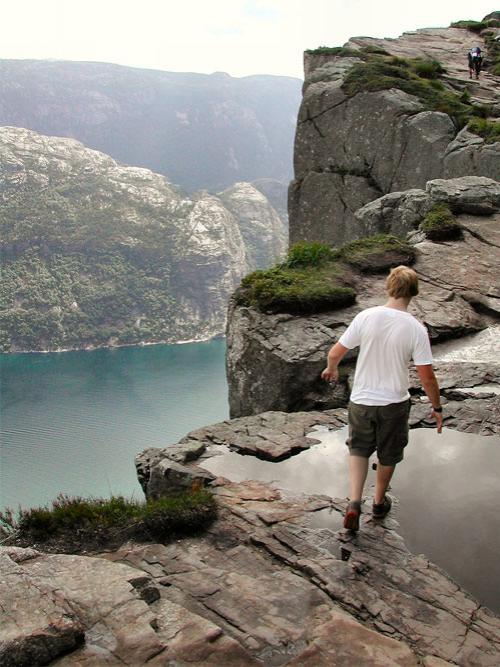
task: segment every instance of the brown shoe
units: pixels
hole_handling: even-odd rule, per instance
[[[344,519],[344,528],[348,530],[355,531],[359,531],[359,522],[361,511],[361,504],[359,501],[349,502]]]
[[[372,510],[372,514],[373,518],[378,519],[383,519],[390,511],[392,506],[392,502],[390,498],[386,495],[385,495],[382,503],[378,504],[373,503]]]

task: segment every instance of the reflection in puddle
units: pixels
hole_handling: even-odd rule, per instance
[[[495,383],[488,383],[477,386],[465,388],[461,388],[457,387],[452,390],[463,393],[473,394],[492,393],[496,394],[500,394],[500,385]]]
[[[433,356],[435,361],[476,362],[484,362],[497,361],[500,357],[500,325],[495,325],[475,334],[433,345]]]
[[[423,553],[447,572],[483,604],[500,613],[500,520],[498,510],[500,506],[500,486],[498,477],[500,468],[500,438],[461,433],[445,428],[441,435],[430,429],[411,430],[409,446],[405,449],[405,461],[398,466],[392,485],[392,492],[400,501],[393,511],[400,525],[398,530],[413,553]],[[343,498],[348,495],[348,452],[345,442],[347,432],[346,428],[337,431],[317,430],[313,436],[322,442],[285,461],[274,463],[230,452],[205,460],[202,465],[214,473],[236,481],[252,479],[275,483],[279,487],[295,491]],[[318,528],[341,529],[342,516],[337,511],[328,509],[310,514],[308,525]],[[369,511],[375,474],[370,468],[366,488],[365,512]]]
[[[203,462],[203,467],[218,475],[222,475],[236,482],[251,479],[268,482],[274,482],[281,488],[312,494],[324,494],[334,497],[346,497],[348,493],[348,480],[346,475],[348,455],[348,450],[346,445],[347,427],[334,432],[323,430],[314,431],[314,438],[322,442],[289,459],[279,462],[264,461],[251,456],[243,456],[233,451],[214,457]]]

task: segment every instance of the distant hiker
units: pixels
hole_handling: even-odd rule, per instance
[[[408,422],[410,406],[408,387],[408,364],[412,358],[421,382],[432,406],[431,417],[436,420],[438,434],[442,429],[442,411],[439,388],[432,366],[432,355],[427,330],[407,310],[412,297],[418,295],[418,277],[414,270],[405,266],[399,266],[391,271],[386,281],[387,301],[385,305],[366,309],[358,314],[328,354],[328,365],[321,375],[322,379],[330,382],[338,380],[338,364],[349,349],[360,347],[348,410],[349,432],[348,442],[350,455],[349,462],[350,500],[344,519],[344,527],[355,531],[359,529],[362,495],[368,469],[369,458],[376,450],[378,458],[375,492],[372,512],[373,518],[383,518],[390,511],[392,503],[386,493],[396,465],[403,459],[403,451],[408,441]]]
[[[471,79],[475,72],[475,78],[478,79],[481,70],[482,60],[482,53],[480,47],[476,46],[469,50],[468,55],[469,77]]]

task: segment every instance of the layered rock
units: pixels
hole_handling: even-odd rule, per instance
[[[424,189],[389,194],[363,207],[356,212],[356,221],[364,236],[384,231],[401,235],[409,233],[417,253],[414,267],[421,281],[420,294],[410,303],[410,312],[426,325],[433,344],[449,338],[458,338],[485,328],[500,318],[500,285],[497,267],[500,263],[500,188],[497,182],[482,177],[465,177],[456,179],[429,181]],[[362,273],[353,275],[357,298],[355,305],[335,311],[308,316],[263,313],[253,307],[243,307],[230,302],[227,335],[227,370],[229,385],[230,415],[236,417],[272,410],[294,411],[323,406],[331,408],[346,405],[349,393],[348,381],[352,352],[347,356],[345,371],[341,371],[341,381],[333,390],[320,380],[329,348],[337,341],[356,314],[365,308],[385,303],[385,275]],[[429,241],[418,229],[426,214],[437,203],[446,203],[455,211],[464,239],[441,243]]]
[[[305,54],[305,83],[295,142],[295,178],[289,190],[290,243],[301,240],[326,242],[337,245],[364,235],[355,218],[356,210],[371,201],[392,192],[424,187],[428,180],[474,175],[500,179],[500,144],[487,144],[483,139],[464,128],[459,131],[447,113],[427,109],[420,99],[396,88],[374,92],[360,92],[350,98],[342,88],[346,75],[355,64],[361,62],[352,52],[366,47],[381,49],[394,56],[437,60],[448,71],[443,80],[451,91],[468,89],[476,103],[500,104],[500,79],[484,72],[479,80],[469,83],[463,38],[468,38],[486,48],[482,38],[459,28],[418,30],[394,40],[356,38],[347,43],[348,56]]]
[[[235,217],[246,248],[246,261],[251,270],[267,268],[275,263],[277,258],[281,258],[285,256],[288,244],[288,238],[287,229],[283,221],[271,206],[265,195],[255,186],[248,183],[238,183],[218,195],[223,204]]]
[[[263,194],[248,183],[239,183],[219,197],[205,191],[189,197],[160,175],[145,169],[121,165],[105,154],[90,150],[77,141],[45,136],[19,128],[0,129],[0,175],[2,179],[2,238],[0,246],[4,267],[4,281],[1,312],[2,332],[1,347],[4,351],[69,349],[88,346],[207,338],[224,331],[227,299],[245,273],[280,260],[285,251],[285,226]]]
[[[220,515],[205,535],[164,544],[124,544],[118,551],[91,556],[51,555],[30,549],[0,548],[4,590],[0,650],[18,661],[5,664],[35,664],[41,654],[31,649],[41,629],[50,625],[59,643],[53,643],[50,657],[62,665],[130,664],[229,665],[236,667],[263,664],[324,667],[369,664],[374,667],[458,664],[495,667],[500,655],[500,619],[475,601],[442,571],[423,556],[411,556],[391,519],[382,524],[364,518],[358,538],[338,530],[346,502],[319,495],[309,496],[254,481],[235,483],[219,477],[212,484]],[[201,444],[198,455],[215,455],[219,448],[238,447],[247,421],[247,443],[267,440],[270,446],[284,436],[302,438],[304,446],[315,443],[314,423],[333,430],[343,425],[346,413],[337,411],[290,415],[271,414],[229,422],[193,432],[176,448],[179,457],[184,446],[192,458],[195,439]],[[25,623],[24,606],[18,604],[18,592],[27,590],[38,611],[35,624]],[[75,636],[74,644],[64,643],[69,627]],[[64,616],[64,626],[57,625],[57,613]],[[18,652],[9,654],[15,642]]]

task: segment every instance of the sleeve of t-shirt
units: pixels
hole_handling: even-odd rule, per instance
[[[433,363],[432,353],[428,333],[424,327],[419,327],[416,336],[412,356],[415,365],[428,365]]]
[[[338,342],[345,347],[349,349],[352,349],[360,345],[361,340],[360,333],[360,323],[358,315],[357,315],[340,338]]]

